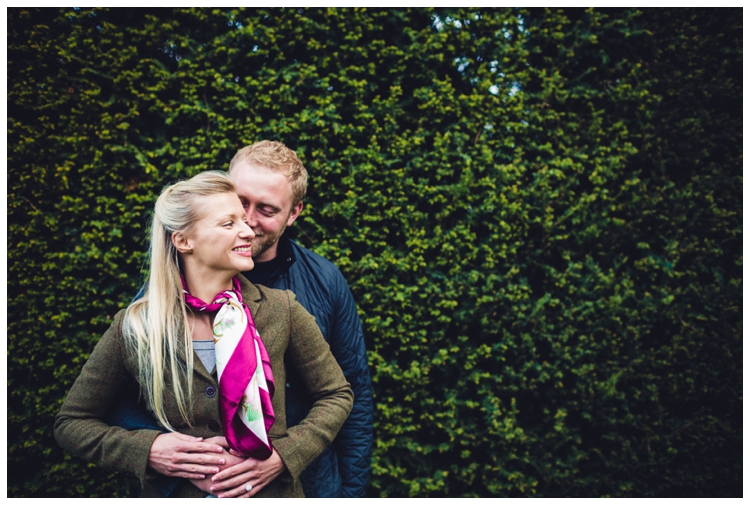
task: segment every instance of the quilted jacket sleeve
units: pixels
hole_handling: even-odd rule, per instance
[[[334,297],[333,304],[334,309],[333,328],[329,338],[331,349],[354,393],[354,402],[351,413],[341,429],[334,443],[339,457],[339,469],[342,477],[344,497],[364,497],[369,477],[373,438],[373,401],[370,375],[363,332],[354,299],[342,274],[336,269]]]

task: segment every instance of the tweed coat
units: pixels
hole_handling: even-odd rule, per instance
[[[304,497],[299,480],[300,473],[332,442],[348,415],[353,402],[353,394],[314,319],[296,300],[293,293],[252,284],[240,275],[243,300],[249,308],[271,360],[275,387],[272,402],[276,418],[269,434],[272,443],[285,465],[285,472],[254,496],[259,497]],[[147,465],[150,448],[154,440],[161,432],[153,430],[129,431],[103,423],[110,408],[128,387],[132,387],[137,376],[136,356],[125,347],[122,332],[124,310],[116,315],[112,324],[96,346],[68,395],[55,421],[55,436],[59,444],[69,452],[106,469],[128,473],[138,478],[144,490],[141,497],[163,497],[148,482],[156,475]],[[192,428],[183,422],[171,393],[165,395],[165,411],[170,424],[181,433],[206,438],[222,435],[216,372],[209,374],[196,354],[194,358]],[[314,403],[310,413],[301,424],[287,429],[285,409],[286,366],[292,367],[302,376]],[[186,480],[179,484],[172,497],[202,497],[207,494]],[[171,391],[171,378],[167,372],[167,392]]]

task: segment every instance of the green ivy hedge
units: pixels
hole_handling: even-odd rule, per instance
[[[128,496],[135,484],[123,476],[109,475],[62,452],[53,439],[52,421],[75,377],[114,313],[127,304],[144,279],[147,220],[156,195],[166,183],[210,169],[225,169],[236,149],[260,139],[279,139],[297,150],[312,175],[305,211],[291,232],[304,245],[336,262],[350,283],[365,329],[376,403],[374,453],[369,496],[742,496],[742,9],[95,9],[9,8],[8,17],[8,496]]]

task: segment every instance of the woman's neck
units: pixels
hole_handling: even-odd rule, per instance
[[[211,303],[215,296],[221,292],[233,288],[232,278],[235,276],[228,273],[217,273],[216,271],[204,272],[197,272],[193,269],[186,268],[184,274],[188,292],[193,296],[201,300],[206,303]]]

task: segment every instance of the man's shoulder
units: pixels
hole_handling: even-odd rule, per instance
[[[331,261],[292,240],[289,240],[290,245],[296,256],[296,261],[292,267],[307,268],[313,271],[338,279],[343,277],[338,267]]]

